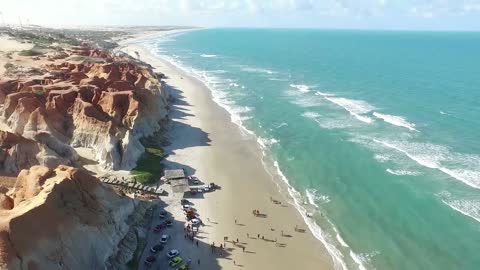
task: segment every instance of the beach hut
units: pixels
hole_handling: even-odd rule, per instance
[[[172,170],[165,170],[164,175],[168,182],[170,182],[172,189],[173,193],[184,193],[190,191],[190,189],[188,181],[185,175],[185,171],[182,169],[176,169]]]

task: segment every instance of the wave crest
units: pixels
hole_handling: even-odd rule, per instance
[[[213,54],[201,54],[200,56],[204,58],[214,58],[218,56],[214,54]]]
[[[323,97],[327,100],[341,107],[347,111],[353,116],[356,118],[361,121],[369,124],[373,122],[374,120],[367,116],[362,115],[368,113],[375,109],[375,107],[364,101],[360,100],[355,100],[339,97]]]
[[[390,124],[397,126],[406,128],[413,131],[417,131],[415,128],[415,124],[408,122],[404,117],[392,115],[377,113],[379,112],[373,112],[373,116],[374,116]]]

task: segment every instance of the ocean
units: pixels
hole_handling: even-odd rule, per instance
[[[204,82],[210,89],[216,102],[231,114],[232,121],[238,125],[246,136],[255,136],[264,154],[263,163],[303,216],[315,236],[323,242],[334,261],[336,269],[387,269],[391,270],[420,269],[480,269],[480,33],[356,31],[339,30],[243,29],[203,29],[146,40],[145,44],[156,55],[169,61]]]

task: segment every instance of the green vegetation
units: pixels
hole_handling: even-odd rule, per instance
[[[39,51],[31,49],[32,50],[23,50],[19,52],[19,55],[22,56],[36,56],[43,55],[43,53]]]
[[[11,63],[6,63],[4,66],[5,69],[8,70],[14,68],[15,65]]]
[[[146,149],[144,154],[139,160],[136,167],[130,172],[135,177],[137,181],[143,184],[153,182],[159,179],[163,174],[163,166],[160,162],[164,159],[165,155],[158,142],[157,143],[153,137],[151,138],[142,140],[142,143]]]
[[[141,257],[142,253],[145,248],[146,244],[147,243],[145,239],[140,239],[137,245],[137,247],[133,255],[133,258],[125,265],[129,268],[128,269],[134,270],[138,269],[139,261]],[[137,233],[137,237],[138,239],[138,235]]]
[[[126,265],[129,269],[134,270],[138,269],[138,264],[139,266],[141,256],[146,246],[147,242],[145,238],[141,238],[137,232],[136,231],[136,235],[138,240],[137,246],[132,258]],[[153,217],[154,211],[155,213],[156,206],[151,206],[146,209],[142,220],[136,222],[136,225],[140,225],[145,227],[146,225],[150,223]],[[132,226],[134,225],[132,224],[128,224]]]
[[[35,33],[27,31],[19,31],[14,34],[15,37],[21,40],[27,40],[39,46],[47,46],[55,42],[59,43],[63,43],[73,45],[80,45],[80,43],[77,39],[65,36],[65,34],[52,31],[46,31],[49,29],[46,29],[45,32],[39,32]]]

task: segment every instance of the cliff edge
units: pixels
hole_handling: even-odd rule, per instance
[[[33,165],[42,165],[53,168],[60,164],[75,165],[78,159],[75,147],[85,147],[95,150],[95,160],[105,169],[131,169],[144,151],[139,139],[151,135],[160,128],[159,122],[167,115],[167,94],[163,88],[160,78],[148,65],[135,62],[130,58],[123,56],[114,56],[102,51],[82,46],[65,49],[65,55],[58,57],[43,56],[45,61],[39,60],[43,73],[35,76],[8,78],[0,80],[0,131],[0,169],[14,176],[22,169],[26,169]]]
[[[135,208],[135,201],[126,197],[121,197],[111,190],[105,187],[95,178],[91,176],[84,170],[61,165],[55,169],[39,166],[35,166],[28,170],[22,170],[18,176],[12,197],[0,193],[0,269],[28,269],[32,270],[41,269],[115,269],[114,265],[119,253],[126,253],[118,248],[126,238],[132,237],[131,230],[126,221]]]

